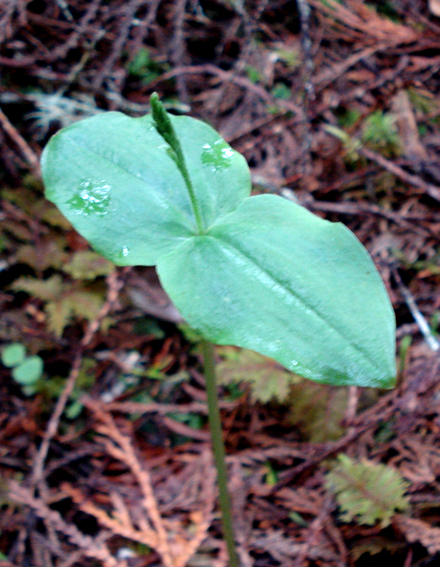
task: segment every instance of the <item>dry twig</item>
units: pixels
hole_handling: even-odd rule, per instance
[[[395,45],[412,43],[418,39],[419,33],[407,26],[395,23],[390,19],[382,17],[372,8],[368,7],[365,3],[358,0],[347,0],[346,7],[335,0],[326,0],[326,4],[318,0],[309,0],[310,4],[323,13],[327,15],[335,27],[341,35],[345,34],[349,38],[360,39],[364,42],[386,42],[389,46]]]
[[[51,441],[56,434],[61,416],[73,390],[80,371],[84,351],[91,341],[98,329],[102,321],[107,315],[117,300],[119,292],[123,284],[122,280],[118,279],[116,271],[108,276],[107,281],[108,287],[107,298],[98,315],[89,325],[76,353],[69,376],[63,391],[57,402],[55,409],[48,424],[40,447],[34,462],[31,479],[34,486],[38,485],[43,480],[43,469]]]
[[[43,519],[55,529],[65,535],[71,542],[82,550],[84,555],[102,561],[105,567],[126,567],[126,562],[117,560],[113,557],[105,543],[102,541],[102,535],[108,536],[108,534],[101,534],[99,539],[86,535],[79,531],[76,526],[65,521],[58,512],[52,509],[40,498],[34,497],[31,490],[21,486],[13,480],[10,484],[9,496],[16,502],[29,506],[37,516]]]
[[[0,108],[0,124],[3,129],[17,146],[28,163],[33,173],[40,178],[41,174],[40,166],[38,157],[32,149],[9,120]]]
[[[103,437],[103,443],[109,455],[125,464],[133,474],[141,490],[143,514],[136,516],[136,520],[132,519],[134,511],[129,510],[120,495],[114,492],[110,495],[115,511],[110,515],[104,510],[84,498],[81,492],[68,485],[63,485],[63,489],[79,506],[82,511],[95,517],[99,523],[115,534],[144,544],[154,549],[160,556],[165,567],[184,567],[206,537],[211,522],[214,499],[214,474],[205,475],[206,485],[203,489],[203,506],[201,510],[192,513],[194,533],[188,538],[188,531],[176,520],[169,520],[162,517],[152,486],[150,474],[141,463],[129,437],[121,433],[110,414],[105,411],[103,407],[89,399],[86,403],[88,408],[94,412],[100,423],[96,429]],[[210,466],[205,455],[203,466]],[[194,526],[194,518],[198,519]]]
[[[158,84],[183,74],[204,74],[213,75],[219,78],[219,80],[232,83],[255,94],[269,105],[278,107],[292,112],[302,119],[304,119],[304,114],[303,109],[291,100],[276,99],[264,88],[254,83],[246,77],[238,76],[232,72],[223,70],[211,64],[203,65],[192,65],[177,67],[167,73],[163,73],[160,77],[149,84],[150,89],[155,88]]]
[[[359,154],[376,163],[406,183],[422,190],[432,198],[440,203],[440,188],[432,184],[426,182],[418,176],[407,173],[404,169],[385,158],[381,155],[365,147],[362,147],[357,150]]]
[[[127,402],[111,402],[106,404],[106,408],[110,411],[122,412],[132,414],[139,414],[156,413],[160,415],[165,415],[171,413],[199,413],[207,415],[208,411],[207,404],[198,402],[194,402],[186,404],[166,404],[151,402],[153,403]],[[236,402],[230,402],[222,401],[219,406],[223,409],[233,410],[236,406]],[[87,397],[83,400],[87,402]]]

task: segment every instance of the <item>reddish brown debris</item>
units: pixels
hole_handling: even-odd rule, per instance
[[[399,385],[387,393],[349,389],[340,419],[341,437],[316,443],[301,424],[293,426],[289,406],[251,404],[245,388],[222,404],[239,557],[243,567],[353,567],[384,563],[414,567],[436,565],[440,552],[440,398],[438,353],[430,351],[411,315],[400,281],[426,319],[435,327],[439,321],[440,150],[440,23],[437,3],[420,0],[361,1],[309,0],[259,0],[244,3],[225,0],[70,0],[0,1],[0,179],[0,273],[3,285],[0,294],[0,347],[17,341],[45,359],[45,387],[28,397],[11,378],[10,370],[0,366],[0,459],[2,502],[0,521],[0,567],[145,566],[228,565],[216,507],[215,474],[209,450],[204,389],[196,351],[174,324],[180,319],[159,288],[154,274],[138,269],[116,271],[92,284],[102,297],[102,308],[96,318],[68,320],[59,338],[51,331],[44,297],[16,291],[12,285],[20,276],[32,276],[42,283],[56,273],[66,285],[80,285],[61,270],[73,253],[87,249],[85,241],[60,220],[42,199],[38,158],[47,139],[61,126],[103,110],[118,110],[137,117],[149,111],[149,96],[156,90],[174,112],[188,112],[213,124],[250,163],[255,192],[273,192],[295,200],[327,219],[345,222],[369,249],[382,275],[395,307],[398,327]],[[392,466],[408,484],[409,511],[395,515],[389,527],[342,522],[335,499],[324,484],[328,468],[339,453]],[[74,411],[74,399],[80,416],[71,420],[65,412]],[[146,312],[168,322],[153,325]]]

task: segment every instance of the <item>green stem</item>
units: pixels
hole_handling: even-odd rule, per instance
[[[229,567],[239,567],[239,563],[235,545],[230,499],[227,486],[227,473],[225,457],[225,450],[219,409],[217,388],[215,372],[215,357],[213,344],[205,340],[201,341],[204,360],[204,371],[206,382],[209,422],[214,460],[217,471],[217,480],[219,491],[219,499],[221,514],[224,536],[227,546],[229,557]]]
[[[157,93],[153,93],[150,98],[151,109],[154,123],[158,132],[170,146],[172,152],[172,156],[185,182],[193,209],[198,232],[199,236],[205,233],[200,205],[197,198],[186,164],[182,148],[180,142],[173,126],[169,115],[162,104]]]

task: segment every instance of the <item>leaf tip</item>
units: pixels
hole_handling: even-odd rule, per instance
[[[397,382],[397,378],[396,374],[391,374],[386,380],[383,386],[384,389],[392,389],[396,387]]]

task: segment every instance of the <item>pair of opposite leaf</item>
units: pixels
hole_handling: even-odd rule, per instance
[[[42,165],[46,194],[98,252],[119,265],[156,265],[162,285],[187,322],[212,343],[249,348],[270,357],[296,373],[318,382],[340,385],[353,384],[361,386],[391,387],[395,378],[395,319],[385,287],[369,255],[353,234],[343,225],[322,220],[297,204],[274,195],[250,196],[251,186],[249,169],[243,156],[235,151],[207,124],[189,117],[167,115],[157,97],[152,95],[152,114],[134,119],[117,112],[108,112],[76,123],[62,130],[51,139],[43,153]]]

